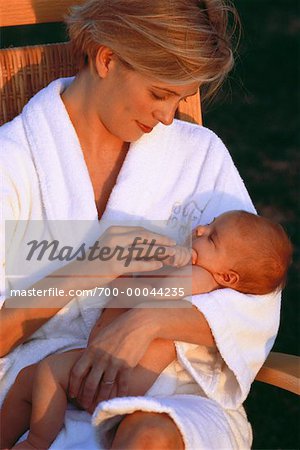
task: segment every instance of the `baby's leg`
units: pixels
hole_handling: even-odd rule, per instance
[[[9,391],[3,403],[0,413],[0,417],[1,433],[0,432],[1,443],[0,448],[11,448],[14,443],[20,438],[29,427],[31,414],[31,408],[32,388],[36,370],[38,365],[34,364],[21,370],[16,379],[13,385]]]
[[[12,448],[19,449],[38,449],[40,450],[49,448],[59,432],[63,425],[67,403],[67,393],[70,371],[83,350],[74,350],[66,353],[52,355],[46,358],[38,364],[36,371],[32,393],[32,408],[29,434],[26,440],[18,444]]]

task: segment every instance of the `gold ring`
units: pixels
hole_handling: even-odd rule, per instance
[[[111,380],[113,381],[102,381],[103,384],[110,385],[114,384],[115,380]]]

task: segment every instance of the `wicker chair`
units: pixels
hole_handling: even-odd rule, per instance
[[[4,49],[0,50],[0,75],[1,101],[0,124],[10,120],[20,113],[25,103],[38,91],[56,78],[74,75],[78,68],[78,63],[72,56],[70,47],[68,43],[60,43],[29,47]],[[51,22],[60,22],[65,13],[70,5],[81,2],[78,0],[0,0],[0,26],[11,26]],[[281,353],[271,352],[257,376],[256,380],[270,384],[300,395],[300,357]],[[181,102],[177,112],[177,118],[201,124],[200,98],[198,93],[186,102]]]

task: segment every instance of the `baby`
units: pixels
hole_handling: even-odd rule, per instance
[[[284,287],[287,271],[291,261],[292,246],[282,227],[266,219],[244,211],[231,211],[221,215],[208,225],[197,227],[192,234],[192,250],[179,246],[173,259],[166,262],[180,268],[159,272],[165,273],[165,277],[155,281],[143,278],[120,279],[115,282],[124,289],[128,286],[154,288],[158,291],[175,288],[179,293],[184,281],[190,277],[189,283],[185,283],[184,293],[176,297],[203,293],[222,288],[231,288],[241,292],[252,294],[265,294]],[[25,369],[26,376],[20,377],[10,390],[1,410],[2,434],[2,448],[11,447],[30,425],[29,438],[13,447],[20,449],[49,448],[62,426],[68,398],[67,393],[70,373],[73,366],[82,354],[83,349],[76,349],[65,353],[52,355],[39,363],[34,370],[32,365]],[[129,387],[128,395],[141,395],[147,391],[161,372],[171,362],[164,359],[164,352],[162,348],[160,367],[151,368],[149,376],[142,372],[140,365],[135,368],[132,378],[133,382]],[[94,330],[104,327],[118,315],[127,309],[107,309],[96,323],[91,333],[90,340]],[[114,304],[119,305],[121,301],[118,296]],[[22,411],[22,418],[14,411]],[[162,299],[171,299],[162,295]],[[142,302],[138,298],[135,303]],[[30,378],[30,370],[34,375]],[[161,298],[155,295],[155,300]],[[88,411],[93,413],[93,408]],[[174,360],[176,355],[174,350]]]
[[[243,293],[260,295],[284,288],[288,268],[291,262],[292,252],[292,246],[283,228],[279,225],[267,219],[245,211],[231,211],[221,215],[213,220],[209,225],[199,226],[192,233],[192,291],[188,293],[185,289],[184,295],[204,293],[219,288],[231,288]],[[180,248],[174,259],[174,264],[181,267],[187,265],[187,259],[191,258],[184,249]],[[190,270],[187,266],[181,270],[181,274]],[[169,281],[166,279],[160,284],[166,286]],[[174,281],[171,287],[175,287]]]
[[[168,267],[157,272],[157,276],[151,273],[147,275],[142,274],[140,278],[131,281],[120,278],[115,283],[119,291],[126,292],[127,287],[140,288],[141,293],[145,289],[153,293],[153,300],[172,299],[210,292],[215,289],[230,288],[244,293],[261,295],[284,288],[288,268],[291,262],[292,246],[283,228],[279,225],[267,219],[245,211],[231,211],[221,215],[213,220],[210,224],[198,227],[192,231],[191,250],[187,247],[178,247],[175,256],[167,259],[166,263],[181,269],[175,270]],[[124,295],[119,295],[111,305],[135,306],[142,301],[137,298],[128,298]]]

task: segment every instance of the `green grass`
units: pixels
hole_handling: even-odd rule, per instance
[[[288,283],[283,295],[281,324],[274,350],[299,354],[299,275],[300,267],[299,249],[300,211],[299,195],[300,165],[298,112],[299,108],[299,49],[297,39],[299,32],[299,0],[235,0],[243,25],[243,33],[236,68],[215,104],[204,110],[204,123],[221,137],[228,147],[259,212],[282,223],[288,232],[295,247],[294,262],[289,274]],[[294,395],[276,388],[255,382],[246,403],[246,409],[254,431],[253,449],[300,449],[300,438],[298,428],[300,422],[298,398]],[[55,23],[46,26],[20,27],[16,30],[4,29],[1,36],[1,46],[7,46],[60,41],[65,39],[63,28]]]

